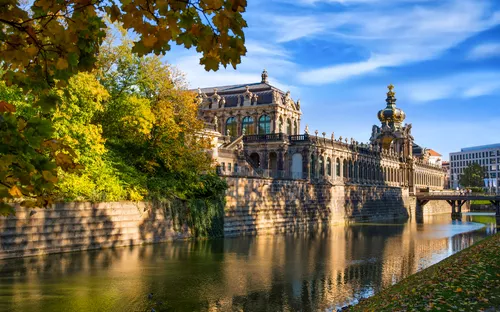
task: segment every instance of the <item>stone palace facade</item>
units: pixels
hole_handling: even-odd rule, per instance
[[[254,83],[198,89],[198,99],[200,107],[200,116],[207,124],[207,131],[214,137],[214,147],[212,154],[218,164],[218,173],[225,176],[259,177],[264,178],[305,180],[313,183],[379,185],[408,188],[412,192],[422,189],[442,190],[445,182],[445,173],[440,166],[429,161],[429,151],[415,144],[411,131],[412,124],[402,124],[406,117],[404,112],[396,106],[394,87],[390,84],[386,100],[387,106],[378,112],[377,116],[381,124],[372,126],[372,134],[368,143],[361,143],[354,140],[319,132],[310,133],[307,125],[304,133],[299,133],[301,116],[300,100],[294,101],[289,92],[285,92],[269,84],[267,71],[263,70],[261,82]]]

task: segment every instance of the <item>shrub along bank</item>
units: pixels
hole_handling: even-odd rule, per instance
[[[386,290],[370,298],[363,300],[358,304],[347,309],[347,311],[500,311],[500,234],[496,234],[420,272],[415,274]]]

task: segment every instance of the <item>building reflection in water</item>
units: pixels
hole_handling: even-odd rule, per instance
[[[416,222],[354,225],[347,227],[332,227],[327,230],[285,235],[231,238],[207,241],[194,241],[97,251],[0,261],[0,311],[87,311],[166,310],[189,311],[197,310],[214,311],[271,311],[292,310],[311,311],[337,308],[371,295],[495,232],[494,216],[464,216],[464,222],[451,221],[448,214],[424,218],[423,223]],[[470,223],[477,221],[485,224]],[[147,298],[153,292],[152,299]]]

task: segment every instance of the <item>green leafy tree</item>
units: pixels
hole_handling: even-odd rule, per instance
[[[75,157],[83,161],[84,157],[79,156],[57,136],[50,113],[56,109],[61,95],[51,88],[64,88],[70,78],[81,71],[92,71],[95,67],[108,26],[105,21],[108,15],[111,21],[123,25],[125,31],[133,31],[137,36],[133,44],[133,53],[141,56],[149,53],[164,54],[169,51],[173,43],[189,48],[194,47],[201,54],[200,63],[208,70],[217,70],[220,64],[236,66],[246,52],[243,29],[247,25],[242,15],[246,7],[246,0],[132,0],[120,1],[80,0],[37,0],[30,2],[14,0],[4,0],[0,6],[0,74],[7,86],[15,85],[15,92],[30,97],[29,106],[23,108],[22,114],[17,111],[16,102],[11,91],[0,94],[0,167],[0,202],[2,214],[11,211],[6,202],[27,197],[33,200],[22,201],[22,205],[46,206],[53,202],[54,183],[57,183],[60,170],[71,172],[82,168],[73,161]],[[151,122],[150,118],[136,115],[135,122]],[[141,129],[147,131],[147,125]]]
[[[23,94],[19,88],[7,87],[4,82],[0,82],[0,98],[16,104],[20,109],[16,111],[16,106],[0,100],[0,215],[5,215],[13,213],[13,208],[5,202],[15,199],[22,199],[21,204],[29,207],[49,205],[54,202],[54,186],[58,179],[57,175],[59,170],[70,172],[80,168],[73,161],[75,155],[71,148],[60,140],[53,139],[55,134],[50,115],[45,109],[27,104],[28,101],[34,101],[33,96]],[[46,98],[58,98],[48,94]]]
[[[480,164],[474,163],[473,163],[464,169],[463,173],[460,177],[459,184],[465,187],[483,187],[484,185],[484,179],[485,175],[484,168],[479,165]]]
[[[146,188],[149,195],[170,193],[170,197],[188,198],[189,189],[199,186],[199,175],[213,169],[211,160],[206,151],[210,146],[210,140],[202,135],[204,124],[198,117],[198,107],[194,93],[184,89],[182,79],[172,67],[162,63],[158,57],[139,57],[133,54],[130,44],[125,38],[120,46],[106,49],[101,60],[103,69],[99,74],[101,83],[109,89],[110,99],[103,114],[101,123],[110,148],[115,151],[115,155],[123,155],[122,161],[148,176]]]

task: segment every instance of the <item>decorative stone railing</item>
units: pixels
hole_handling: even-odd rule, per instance
[[[273,141],[284,141],[287,139],[287,135],[286,135],[282,133],[277,133],[273,134],[267,134],[249,135],[245,135],[243,138],[243,142],[248,143],[268,142]]]

